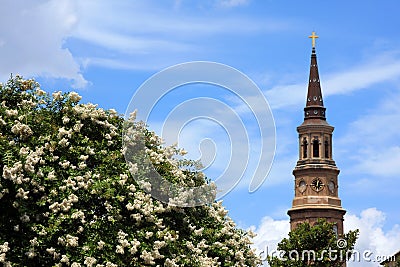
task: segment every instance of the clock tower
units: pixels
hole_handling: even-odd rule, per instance
[[[291,229],[293,230],[298,223],[308,222],[312,225],[320,218],[324,218],[328,221],[334,223],[334,230],[339,235],[343,235],[343,217],[346,212],[341,205],[341,201],[338,195],[338,179],[339,171],[333,159],[332,148],[332,135],[334,128],[326,120],[326,108],[324,107],[322,93],[318,71],[317,58],[315,50],[315,39],[319,37],[313,32],[310,38],[312,38],[312,49],[310,71],[306,104],[304,111],[304,121],[301,125],[297,127],[299,146],[299,159],[293,171],[295,179],[295,184],[294,188],[295,194],[292,204],[292,208],[288,212],[290,219]]]

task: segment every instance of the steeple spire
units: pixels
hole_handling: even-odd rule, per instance
[[[323,104],[322,90],[321,89],[318,69],[317,60],[315,49],[315,39],[318,38],[313,31],[311,36],[308,37],[312,39],[312,49],[310,70],[309,79],[308,90],[307,94],[306,107],[304,108],[304,112],[305,120],[310,119],[317,119],[326,120],[325,115],[325,108]]]

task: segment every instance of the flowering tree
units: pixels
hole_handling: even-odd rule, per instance
[[[83,104],[79,102],[81,98],[77,93],[53,93],[52,97],[43,91],[34,80],[25,80],[18,76],[0,86],[0,165],[2,172],[0,184],[0,262],[5,266],[208,266],[257,266],[261,262],[250,247],[251,232],[246,232],[237,228],[219,201],[208,205],[186,208],[163,203],[153,198],[141,189],[129,170],[130,166],[125,161],[122,148],[122,132],[124,121],[114,110],[104,110],[92,104]],[[173,147],[163,147],[159,137],[144,127],[137,127],[145,137],[146,151],[162,176],[172,182],[197,185],[207,183],[204,174],[195,169],[196,162],[175,159],[185,151]]]

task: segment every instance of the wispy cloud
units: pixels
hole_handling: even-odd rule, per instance
[[[370,58],[361,64],[353,66],[349,66],[344,70],[329,74],[325,74],[321,84],[324,96],[347,94],[360,90],[368,89],[373,85],[380,83],[394,81],[400,78],[400,58],[395,51],[383,53],[373,58]],[[292,106],[299,106],[304,103],[307,85],[307,82],[287,85],[278,85],[264,92],[270,104],[273,109],[279,109]]]
[[[400,127],[398,123],[400,120],[400,107],[398,104],[400,100],[400,93],[392,94],[365,113],[365,115],[350,123],[346,133],[336,142],[338,150],[339,156],[347,155],[347,157],[352,163],[348,171],[354,173],[384,177],[399,177],[400,173],[400,165],[397,163],[400,162]],[[376,179],[371,178],[377,183]]]
[[[197,56],[201,56],[206,46],[208,52],[214,50],[206,45],[210,38],[214,38],[217,44],[220,37],[240,34],[246,36],[262,33],[272,33],[290,29],[290,21],[271,18],[264,18],[225,14],[221,17],[212,3],[207,9],[197,8],[195,4],[188,8],[177,7],[185,4],[180,2],[171,3],[169,6],[149,1],[139,3],[135,2],[124,2],[112,3],[108,1],[82,1],[77,3],[79,12],[79,21],[72,35],[73,39],[83,44],[95,46],[97,50],[97,60],[91,60],[93,56],[90,51],[78,57],[87,58],[88,66],[98,64],[100,56],[108,61],[113,54],[113,61],[120,61],[124,64],[111,64],[112,67],[122,66],[126,68],[126,62],[143,63],[145,66],[147,61],[157,59],[167,65],[182,62],[182,57],[189,61]],[[232,1],[231,5],[245,4],[241,1]],[[102,11],[107,9],[107,15]]]
[[[230,7],[228,8],[234,7],[241,6],[249,4],[250,0],[218,0],[217,3],[222,6],[225,7]]]
[[[75,87],[84,87],[87,83],[82,73],[82,67],[97,66],[118,69],[144,69],[165,67],[172,64],[193,59],[194,55],[200,55],[210,37],[218,39],[220,35],[239,34],[246,35],[263,32],[274,32],[289,28],[289,23],[283,20],[279,20],[241,16],[221,16],[209,14],[202,9],[196,9],[196,5],[184,9],[177,8],[173,1],[163,3],[148,1],[143,2],[121,1],[114,3],[105,0],[93,1],[80,1],[54,0],[35,2],[24,0],[11,1],[7,0],[2,5],[3,14],[0,19],[0,55],[2,62],[0,69],[0,78],[6,80],[12,72],[17,72],[25,76],[41,76],[71,80]],[[244,1],[231,1],[229,5],[241,5]],[[215,9],[214,2],[208,4]],[[113,63],[107,66],[106,62]]]
[[[199,10],[174,10],[173,5],[169,7],[160,7],[149,0],[146,4],[130,3],[111,3],[108,1],[104,1],[86,2],[79,2],[79,8],[80,20],[77,29],[74,33],[75,37],[91,40],[94,36],[93,42],[107,46],[110,44],[108,38],[113,43],[122,43],[128,40],[133,39],[152,42],[156,39],[167,40],[170,42],[179,41],[184,43],[193,40],[199,41],[198,38],[220,34],[227,34],[238,33],[249,34],[259,32],[275,32],[289,28],[289,23],[283,20],[263,18],[264,19],[242,16],[231,16],[218,17],[212,16],[208,17]],[[107,10],[109,15],[104,15],[103,10]],[[166,43],[160,43],[161,48]],[[118,44],[114,46],[118,49]],[[85,36],[89,33],[89,37]]]
[[[113,50],[123,54],[147,54],[153,52],[155,49],[173,52],[184,52],[189,50],[193,50],[195,46],[183,42],[179,42],[165,38],[153,36],[151,37],[142,37],[144,36],[126,34],[119,32],[93,27],[96,25],[89,25],[85,27],[83,26],[79,27],[79,32],[74,34],[74,37],[91,44],[97,45],[105,48],[108,50]]]
[[[351,93],[358,90],[366,89],[372,85],[383,82],[399,80],[400,74],[400,58],[396,50],[389,52],[385,52],[374,58],[371,58],[356,67],[350,68],[341,73],[327,76],[327,80],[324,86],[327,89],[324,91],[326,95],[345,94]]]

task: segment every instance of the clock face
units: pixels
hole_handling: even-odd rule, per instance
[[[318,113],[318,111],[316,110],[314,110],[314,114],[317,115]]]
[[[322,190],[324,186],[324,185],[320,178],[316,178],[312,181],[311,186],[311,188],[316,191],[318,192]]]
[[[335,183],[332,181],[330,181],[328,185],[328,188],[331,193],[334,193],[335,187]]]
[[[301,180],[298,185],[299,190],[302,194],[306,189],[307,185],[305,181],[303,180]]]

